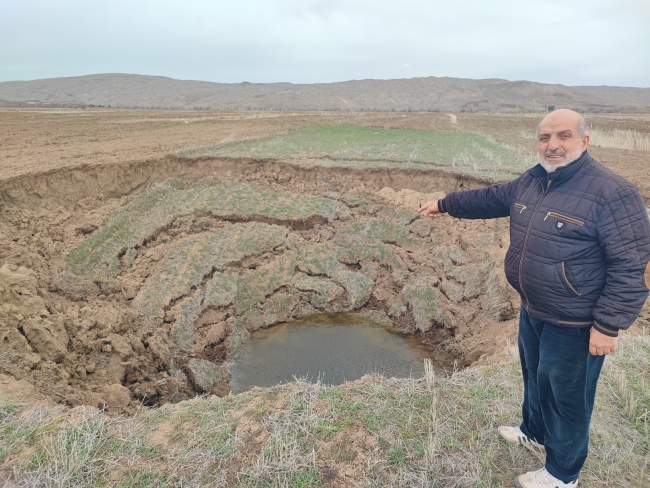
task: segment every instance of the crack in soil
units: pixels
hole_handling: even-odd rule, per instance
[[[109,413],[131,413],[142,404],[157,405],[193,397],[197,392],[228,393],[227,373],[221,364],[232,360],[241,344],[253,330],[317,313],[358,312],[420,336],[423,342],[434,346],[444,364],[467,364],[499,351],[499,344],[514,334],[514,295],[498,270],[508,242],[505,222],[464,221],[448,218],[434,222],[387,203],[378,193],[387,173],[392,181],[406,181],[428,190],[450,191],[469,180],[448,174],[427,173],[427,182],[413,180],[412,170],[367,172],[295,168],[275,163],[265,169],[255,161],[238,166],[239,180],[264,190],[327,197],[346,205],[351,215],[342,219],[315,214],[303,220],[275,218],[259,213],[245,216],[197,210],[175,215],[134,246],[118,248],[119,274],[87,280],[67,272],[66,254],[97,232],[137,197],[146,193],[153,180],[174,176],[197,177],[197,161],[191,171],[173,166],[174,159],[165,158],[159,175],[135,178],[117,192],[110,179],[107,194],[90,194],[103,168],[65,170],[37,176],[51,183],[38,199],[30,198],[35,182],[29,181],[22,189],[23,199],[13,197],[1,207],[0,246],[0,288],[3,300],[0,318],[0,372],[28,381],[50,397],[72,406],[83,403],[107,407]],[[154,316],[143,317],[133,305],[145,285],[157,276],[170,254],[181,245],[218,232],[224,234],[251,224],[257,233],[281,227],[284,236],[277,246],[213,264],[201,260],[219,258],[221,250],[197,260],[208,269],[176,296],[172,294]],[[487,260],[495,263],[497,289],[490,291],[479,268]],[[235,171],[230,162],[203,161],[201,171]],[[55,185],[75,174],[77,198]],[[458,280],[458,267],[479,281],[470,286]],[[291,184],[278,184],[278,168],[291,172]],[[110,172],[119,179],[132,174],[127,166]],[[193,266],[191,256],[179,260],[181,268]],[[15,188],[21,178],[12,180],[13,196],[22,194]],[[150,166],[137,164],[134,172]]]

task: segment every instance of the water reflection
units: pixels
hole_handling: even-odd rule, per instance
[[[256,386],[266,387],[281,383],[293,381],[294,377],[307,379],[314,382],[318,379],[327,384],[337,384],[358,379],[368,372],[377,372],[389,377],[418,377],[423,375],[423,359],[432,356],[432,350],[419,342],[415,336],[398,333],[391,328],[375,324],[357,314],[320,314],[303,320],[274,326],[253,333],[250,342],[243,346],[233,366],[231,385],[235,391],[241,392]]]

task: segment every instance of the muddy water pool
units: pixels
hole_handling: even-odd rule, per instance
[[[273,326],[253,333],[249,342],[243,346],[231,367],[232,375],[231,385],[236,392],[246,391],[254,386],[266,387],[292,381],[296,378],[304,378],[312,382],[319,380],[323,383],[333,385],[358,379],[369,372],[376,372],[388,377],[419,377],[423,375],[424,359],[433,355],[432,349],[420,343],[416,336],[400,333],[389,327],[378,325],[357,314],[322,314],[298,321]]]

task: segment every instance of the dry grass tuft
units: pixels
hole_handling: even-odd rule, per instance
[[[481,487],[510,486],[516,474],[541,467],[543,455],[504,443],[494,431],[500,425],[520,422],[521,385],[519,363],[513,358],[503,363],[465,370],[448,377],[436,377],[430,363],[425,365],[424,378],[390,379],[371,374],[356,382],[330,387],[298,380],[294,383],[223,398],[203,397],[142,412],[132,418],[112,418],[94,409],[28,408],[0,403],[0,467],[16,486],[222,486],[245,487],[255,486],[302,487],[330,484],[337,486]],[[614,487],[649,486],[648,393],[645,382],[650,372],[650,336],[620,338],[621,349],[606,360],[592,423],[590,455],[582,473],[582,487]]]
[[[591,144],[598,146],[630,150],[633,151],[650,151],[650,134],[637,132],[630,130],[613,129],[609,130],[590,129]]]
[[[650,134],[631,130],[613,129],[608,130],[604,129],[590,129],[589,133],[590,137],[590,144],[596,146],[623,149],[633,151],[650,151]],[[519,134],[522,138],[535,139],[535,132],[531,131],[521,131]]]

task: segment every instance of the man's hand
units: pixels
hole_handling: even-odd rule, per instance
[[[417,211],[425,216],[436,218],[442,215],[438,208],[438,200],[433,200],[435,201],[430,201],[417,210]]]
[[[593,327],[590,329],[590,335],[589,350],[592,355],[597,356],[607,355],[611,353],[615,352],[617,344],[617,337],[611,337],[601,333]]]

